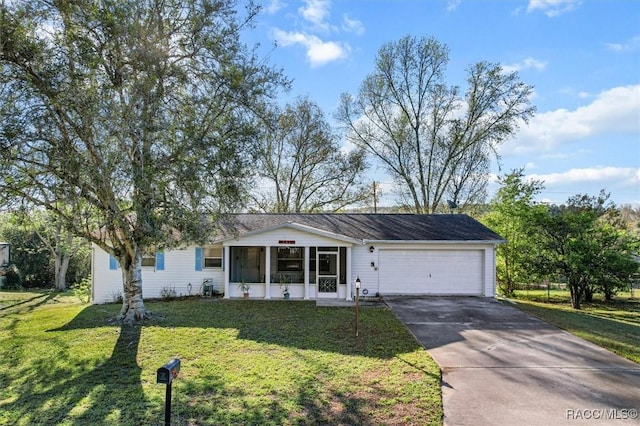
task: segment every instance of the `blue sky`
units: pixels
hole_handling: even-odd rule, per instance
[[[577,193],[597,194],[600,189],[607,189],[616,203],[640,205],[640,1],[630,0],[263,0],[264,10],[259,17],[257,26],[248,36],[249,42],[260,42],[260,52],[268,56],[271,64],[282,69],[293,81],[292,91],[283,97],[283,103],[297,96],[308,96],[319,105],[330,120],[342,92],[355,94],[364,77],[373,70],[374,59],[381,44],[409,35],[434,37],[450,49],[447,83],[465,88],[466,68],[479,61],[499,62],[506,70],[516,70],[524,82],[534,86],[533,104],[537,107],[537,115],[500,149],[501,167],[494,161],[493,174],[502,174],[514,168],[524,167],[526,175],[546,182],[540,201],[560,202]],[[371,177],[381,182],[386,193],[390,194],[391,179],[375,169]]]

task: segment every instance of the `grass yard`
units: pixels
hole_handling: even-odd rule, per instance
[[[582,310],[576,310],[571,307],[569,292],[564,290],[552,290],[548,296],[546,290],[523,290],[517,292],[516,301],[519,308],[532,314],[549,323],[572,333],[635,362],[640,364],[640,300],[636,297],[633,301],[629,297],[629,293],[621,293],[614,300],[609,302],[605,301],[601,295],[594,295],[593,303],[582,303]]]
[[[156,382],[156,370],[174,356],[182,360],[181,372],[173,385],[173,425],[305,425],[312,424],[353,425],[381,425],[442,424],[440,371],[428,354],[388,309],[373,307],[361,308],[359,338],[354,338],[354,312],[352,308],[321,308],[310,302],[293,301],[191,300],[146,303],[155,316],[142,326],[123,328],[109,323],[120,307],[116,305],[83,306],[74,297],[63,294],[27,292],[0,292],[0,424],[5,425],[146,425],[163,424],[165,386]]]

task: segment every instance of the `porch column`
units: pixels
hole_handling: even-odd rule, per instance
[[[309,287],[310,275],[309,277],[310,272],[309,268],[310,260],[310,247],[306,246],[305,245],[304,264],[304,293],[303,291],[304,296],[303,296],[305,300],[309,299]]]
[[[223,298],[228,299],[230,298],[229,289],[230,271],[231,273],[230,264],[230,247],[225,245],[223,248],[223,260],[224,264],[223,265],[224,287],[224,294]]]
[[[352,247],[347,246],[346,251],[346,300],[348,301],[352,300],[352,282],[353,284],[352,275],[352,268],[351,270],[352,263],[351,259],[352,251]]]
[[[271,280],[271,246],[266,246],[265,249],[265,299],[271,299],[270,285],[271,283],[270,278]]]

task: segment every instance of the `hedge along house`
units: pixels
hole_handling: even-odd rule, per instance
[[[362,283],[362,293],[370,295],[468,295],[493,297],[495,293],[495,246],[505,240],[488,228],[466,215],[360,214],[237,214],[204,246],[187,245],[182,248],[165,252],[147,253],[143,259],[143,297],[157,298],[175,291],[176,296],[200,294],[206,281],[227,298],[243,297],[242,283],[248,284],[250,297],[264,299],[283,298],[284,289],[288,288],[291,298],[306,299],[328,298],[350,300],[354,297],[354,281],[358,276]],[[122,291],[122,276],[116,260],[97,247],[93,247],[93,283],[92,294],[94,303],[103,303],[116,300]]]

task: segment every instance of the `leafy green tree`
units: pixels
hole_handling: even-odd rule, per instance
[[[73,271],[72,283],[85,278],[89,275],[91,268],[87,266],[90,261],[90,248],[86,240],[74,236],[64,228],[62,222],[53,214],[40,211],[33,211],[28,213],[24,212],[18,213],[20,222],[25,228],[34,231],[49,254],[50,262],[53,266],[54,284],[56,291],[65,291],[68,287],[68,273]]]
[[[572,307],[580,309],[582,301],[591,297],[598,287],[609,287],[608,293],[629,277],[639,267],[631,257],[629,241],[605,219],[607,215],[615,214],[616,208],[612,203],[608,203],[609,195],[602,192],[596,197],[580,194],[569,198],[566,205],[558,206],[549,206],[536,214],[532,223],[540,237],[539,246],[542,254],[539,258],[538,269],[547,273],[554,273],[564,277],[571,292]]]
[[[41,211],[28,213],[23,212],[13,213],[4,213],[0,215],[0,239],[9,241],[12,245],[13,258],[21,285],[25,287],[54,288],[58,291],[68,290],[67,283],[79,282],[90,275],[90,247],[86,241],[78,237],[74,237],[60,226],[55,216]]]
[[[610,208],[597,222],[593,231],[594,239],[597,243],[595,248],[596,253],[593,258],[596,264],[591,267],[595,275],[585,290],[585,301],[591,301],[594,293],[603,293],[606,300],[611,300],[618,291],[628,289],[631,278],[638,270],[639,264],[631,257],[638,242],[637,238],[627,231],[621,217],[620,210],[616,208]]]
[[[243,12],[235,0],[157,0],[15,1],[1,5],[0,54],[0,168],[6,173],[0,180],[0,192],[53,212],[67,230],[99,246],[117,259],[123,272],[123,305],[119,316],[125,323],[148,316],[142,296],[142,251],[161,250],[185,240],[202,240],[225,210],[234,210],[246,199],[246,185],[260,127],[257,123],[272,95],[287,81],[240,41],[241,32],[251,26],[259,9],[251,1]]]
[[[499,178],[500,187],[490,205],[490,212],[482,217],[481,221],[506,239],[506,243],[500,244],[497,248],[496,271],[499,290],[504,294],[508,296],[512,295],[518,284],[530,282],[535,277],[535,272],[531,266],[538,253],[534,244],[535,231],[531,226],[531,221],[536,209],[540,209],[540,206],[535,205],[535,198],[544,187],[541,181],[527,181],[523,169],[516,169]]]
[[[21,225],[15,216],[6,213],[1,215],[0,235],[0,239],[11,243],[11,259],[14,265],[11,284],[12,288],[22,287],[31,288],[48,288],[53,280],[53,270],[50,265],[50,260],[49,253],[34,230]]]
[[[365,169],[364,154],[363,150],[357,149],[345,154],[341,151],[337,136],[326,120],[322,111],[316,104],[307,98],[299,98],[292,104],[286,105],[283,111],[276,113],[274,121],[266,136],[262,154],[259,161],[258,174],[268,189],[254,193],[254,201],[260,210],[268,212],[306,212],[337,211],[348,205],[360,202],[369,197],[369,190],[364,184],[362,179]]]
[[[348,140],[357,146],[365,148],[386,170],[396,182],[400,199],[410,211],[417,213],[434,213],[447,199],[462,209],[485,198],[491,157],[502,142],[513,136],[519,123],[527,122],[536,110],[530,103],[532,87],[521,82],[516,72],[507,73],[497,64],[479,62],[468,69],[466,94],[462,95],[458,87],[448,87],[445,82],[445,73],[448,62],[448,48],[433,38],[406,36],[398,41],[386,43],[378,51],[373,72],[364,79],[357,95],[343,94],[336,117],[344,126]]]

